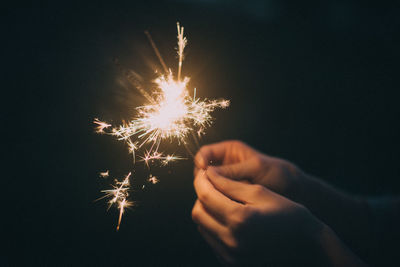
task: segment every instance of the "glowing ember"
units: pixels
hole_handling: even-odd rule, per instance
[[[159,182],[159,179],[158,181],[157,177],[150,175],[150,177],[148,179],[149,182],[153,184],[155,184]]]
[[[99,175],[99,176],[103,178],[107,178],[109,175],[109,170],[108,170],[104,172],[100,172]]]

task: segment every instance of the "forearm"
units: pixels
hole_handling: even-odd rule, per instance
[[[370,209],[365,199],[353,197],[329,185],[318,179],[308,176],[304,180],[303,186],[300,190],[301,203],[307,207],[312,213],[326,224],[357,254],[365,254],[368,246],[374,242],[371,232],[371,214]]]
[[[372,231],[375,241],[374,246],[369,254],[369,260],[372,264],[377,266],[381,265],[400,266],[400,260],[398,256],[398,242],[400,239],[400,198],[391,196],[383,196],[381,197],[367,198],[371,208],[371,219]],[[385,259],[389,263],[385,265]]]
[[[329,227],[325,225],[320,233],[317,238],[317,242],[322,250],[323,256],[330,265],[334,267],[338,266],[352,266],[356,267],[361,266],[366,266],[366,264],[359,258],[349,249],[346,246],[336,235]]]

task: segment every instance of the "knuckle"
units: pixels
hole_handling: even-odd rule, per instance
[[[303,212],[307,212],[308,210],[303,204],[299,203],[294,203],[294,204],[293,208],[299,211]]]
[[[278,160],[272,166],[271,170],[271,174],[272,174],[277,177],[286,177],[288,173],[287,165],[284,161]]]
[[[193,208],[191,213],[191,217],[194,222],[197,222],[198,218],[198,215],[196,210],[194,209],[196,208]]]
[[[235,232],[242,228],[242,226],[246,220],[246,216],[244,215],[248,212],[246,212],[246,208],[242,207],[237,207],[230,212],[228,227],[229,228],[231,232]]]
[[[264,186],[257,184],[253,186],[253,194],[257,195],[255,196],[260,196],[265,194],[266,192],[266,190]]]
[[[210,149],[211,151],[210,145],[205,145],[201,147],[196,154],[194,159],[196,164],[196,162],[202,164],[208,164],[205,162],[209,159],[207,159]]]
[[[283,160],[278,160],[276,164],[276,168],[282,173],[294,175],[298,172],[298,170],[297,166],[296,166],[290,162]]]
[[[197,154],[198,155],[202,156],[208,149],[209,151],[209,145],[203,145],[199,150]]]
[[[217,173],[222,176],[227,177],[234,177],[234,170],[229,166],[220,166]]]
[[[243,142],[239,140],[232,140],[231,143],[235,145],[242,145]]]
[[[244,208],[241,215],[243,219],[243,221],[248,221],[255,212],[255,209],[251,207],[247,206],[248,207]]]
[[[276,165],[277,168],[282,171],[286,171],[289,167],[289,166],[288,162],[287,162],[283,160],[279,160]]]
[[[230,141],[230,142],[233,147],[243,147],[247,145],[243,142],[239,140],[234,140]]]
[[[206,202],[208,201],[210,197],[210,193],[207,191],[203,191],[198,193],[198,197],[201,202]]]
[[[197,185],[199,178],[197,177],[198,173],[199,172],[196,172],[193,180],[193,185],[195,189],[197,186]]]
[[[197,174],[196,172],[195,178],[193,180],[193,184],[194,188],[197,188],[197,183],[198,177],[197,179]]]
[[[199,205],[195,205],[192,210],[191,215],[193,221],[197,223],[198,223],[200,215],[200,212],[198,206]]]
[[[195,189],[198,189],[202,187],[201,184],[201,179],[203,179],[205,178],[201,176],[204,176],[204,170],[198,169],[195,174],[195,176],[193,180],[193,184]]]
[[[228,249],[231,249],[229,250],[234,251],[238,249],[239,245],[238,241],[232,236],[228,236],[230,237],[225,238],[224,242]]]
[[[231,215],[230,219],[229,220],[228,226],[229,230],[233,233],[237,232],[241,227],[243,222],[241,218],[239,216],[235,215]]]
[[[258,169],[262,168],[264,164],[263,159],[260,157],[256,156],[255,158],[254,156],[252,160],[255,168]]]
[[[195,164],[199,162],[203,157],[203,155],[205,154],[205,150],[204,147],[201,147],[196,154],[194,158],[194,162]]]

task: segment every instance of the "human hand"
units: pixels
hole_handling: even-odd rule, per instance
[[[218,174],[212,166],[205,170],[198,171],[194,182],[195,189],[198,197],[192,211],[192,217],[199,227],[199,231],[224,262],[231,264],[242,264],[285,263],[291,265],[305,264],[309,266],[318,262],[315,252],[319,249],[318,240],[323,224],[310,213],[305,207],[279,195],[260,185],[247,184],[226,178]]]
[[[265,186],[275,192],[299,202],[303,191],[303,183],[306,178],[305,174],[293,164],[284,160],[266,155],[261,153],[240,141],[225,141],[219,143],[203,146],[195,156],[195,174],[201,169],[205,169],[209,166],[214,166],[216,172],[225,177],[237,180],[246,180],[251,183]]]
[[[195,188],[198,198],[192,210],[192,218],[197,224],[200,232],[223,262],[229,265],[262,265],[269,264],[285,266],[365,266],[363,262],[352,253],[336,236],[334,232],[315,217],[303,206],[279,195],[260,185],[247,184],[226,178],[216,173],[212,166],[205,171],[198,171],[194,181]]]
[[[201,170],[205,170],[211,167],[215,172],[224,177],[235,180],[248,182],[264,186],[278,194],[306,207],[311,213],[330,227],[345,241],[351,246],[351,248],[362,254],[367,250],[372,241],[367,233],[372,229],[369,223],[369,211],[364,199],[351,196],[303,172],[296,166],[288,161],[263,154],[243,143],[239,141],[225,141],[219,143],[203,146],[195,156],[195,176]]]

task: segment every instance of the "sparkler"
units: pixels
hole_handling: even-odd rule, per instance
[[[188,85],[190,78],[186,76],[182,78],[182,68],[184,57],[184,49],[187,44],[187,40],[184,34],[184,28],[177,23],[177,41],[178,69],[176,79],[171,69],[168,69],[149,33],[145,32],[164,70],[154,81],[154,87],[149,90],[145,90],[142,86],[136,86],[138,90],[146,100],[147,103],[136,108],[137,114],[133,119],[117,127],[112,127],[112,124],[95,119],[96,128],[96,132],[100,134],[106,134],[114,136],[119,140],[126,142],[129,152],[132,154],[134,163],[136,160],[135,152],[145,147],[144,156],[140,156],[141,161],[144,161],[149,168],[149,162],[159,161],[163,167],[171,162],[184,159],[173,154],[165,155],[159,151],[160,145],[163,140],[175,141],[178,145],[183,144],[191,155],[193,155],[188,148],[189,136],[193,137],[196,144],[198,143],[196,133],[199,138],[204,133],[206,128],[211,125],[213,119],[211,114],[215,109],[228,107],[230,103],[229,100],[202,100],[196,97],[196,88],[193,89],[193,96],[190,96]],[[126,199],[129,188],[129,183],[110,190],[102,191],[112,195],[111,204],[117,203],[120,210],[120,215],[118,229],[124,209],[129,204]],[[153,183],[159,182],[156,177],[150,177],[149,181]],[[124,181],[128,179],[130,175],[128,175]]]
[[[129,195],[130,184],[129,179],[131,175],[131,173],[129,173],[124,179],[122,182],[120,182],[116,180],[114,185],[112,185],[113,189],[105,190],[100,191],[106,194],[105,195],[104,197],[107,197],[111,199],[108,202],[109,206],[108,209],[112,207],[113,205],[117,205],[118,208],[120,212],[119,213],[119,217],[117,227],[117,232],[119,229],[120,225],[125,208],[129,207],[133,205],[133,203],[127,200],[127,199]]]

